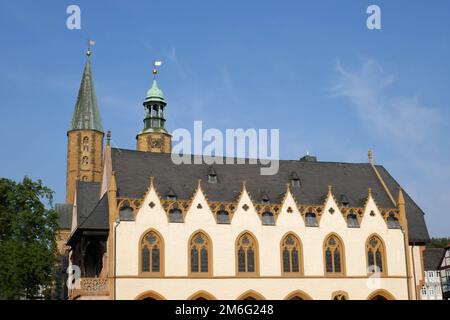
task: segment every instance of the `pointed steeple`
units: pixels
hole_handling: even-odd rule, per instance
[[[167,131],[165,127],[166,120],[165,115],[166,102],[162,91],[159,87],[156,79],[157,71],[156,67],[161,65],[161,61],[155,61],[155,67],[153,70],[153,79],[151,87],[147,92],[146,97],[143,103],[144,109],[144,127],[138,134],[136,138],[137,140],[137,150],[149,152],[158,152],[171,153],[171,136]]]
[[[89,58],[91,54],[90,47],[94,41],[89,40],[89,48],[86,53],[87,58],[71,123],[67,134],[68,140],[66,182],[66,203],[73,203],[76,186],[78,177],[81,181],[88,182],[102,182],[103,158],[103,141],[104,135],[95,91]]]
[[[81,82],[75,107],[69,131],[78,130],[93,130],[103,132],[103,130],[94,84],[91,68],[89,57],[86,62]]]

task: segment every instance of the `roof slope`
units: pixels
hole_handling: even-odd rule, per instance
[[[404,192],[405,204],[406,213],[408,221],[408,228],[413,228],[413,230],[409,230],[409,240],[419,242],[429,242],[429,235],[426,226],[423,211],[406,192]],[[395,195],[400,185],[390,174],[385,168],[381,166],[376,166],[382,178],[385,182],[392,195]],[[415,226],[424,226],[420,228]]]
[[[441,248],[426,248],[423,253],[424,267],[425,270],[438,270],[445,252],[445,249]]]
[[[97,100],[91,68],[90,61],[87,59],[81,82],[75,107],[69,131],[85,129],[103,132],[102,122],[100,116],[99,108]]]
[[[109,228],[109,207],[107,193],[105,193],[101,200],[97,203],[95,207],[85,219],[78,228],[81,229],[100,229],[105,230]]]
[[[235,164],[213,165],[214,169],[217,174],[217,184],[208,183],[207,179],[211,166],[204,164],[187,164],[177,165],[172,162],[170,154],[143,152],[112,148],[112,163],[116,176],[119,197],[141,198],[147,189],[150,175],[155,178],[155,187],[164,198],[171,188],[179,199],[189,199],[196,190],[198,179],[202,179],[202,187],[209,201],[235,201],[242,189],[242,181],[246,181],[247,190],[254,201],[260,202],[264,193],[268,195],[270,202],[279,202],[286,191],[286,186],[293,172],[300,178],[300,187],[292,187],[291,191],[298,202],[308,204],[323,204],[330,184],[333,188],[333,192],[338,199],[343,195],[347,198],[350,206],[359,207],[363,206],[368,194],[368,188],[372,188],[372,194],[380,208],[392,208],[393,205],[370,164],[364,163],[356,164],[324,162],[308,162],[293,160],[280,160],[278,174],[269,176],[260,175],[261,164]],[[423,212],[405,192],[405,196],[410,240],[418,242],[428,241],[428,234],[423,216]],[[383,178],[393,194],[397,194],[394,187],[398,185],[382,166],[376,166],[383,174]]]
[[[99,200],[100,188],[100,183],[96,182],[92,182],[78,181],[77,184],[76,194],[77,216],[77,226],[80,226],[89,215],[96,206]]]

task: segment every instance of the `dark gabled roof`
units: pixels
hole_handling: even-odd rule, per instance
[[[409,240],[413,242],[429,242],[429,235],[426,226],[423,211],[405,191],[404,193],[406,214],[408,222],[409,234]],[[381,166],[376,166],[382,178],[385,182],[392,195],[395,195],[400,185],[390,174],[385,168]]]
[[[70,246],[82,235],[84,230],[109,230],[109,207],[107,193],[105,193],[99,201],[100,191],[100,183],[78,181],[77,184],[77,227],[72,233],[67,241]]]
[[[88,229],[100,229],[107,230],[109,227],[109,207],[107,193],[105,193],[101,200],[97,204],[89,215],[78,227],[78,228],[83,230]]]
[[[445,249],[441,248],[426,248],[423,253],[424,267],[424,269],[428,271],[428,270],[432,271],[433,270],[438,270],[445,252]]]
[[[100,183],[96,182],[92,182],[78,181],[77,184],[76,194],[77,216],[77,226],[80,226],[83,222],[89,215],[98,203],[100,194]]]
[[[71,229],[73,210],[73,205],[71,204],[62,204],[59,203],[55,204],[55,211],[57,212],[58,216],[58,222],[60,229]]]
[[[274,175],[260,175],[261,164],[233,164],[213,165],[219,179],[217,184],[206,183],[210,166],[206,164],[187,164],[177,165],[172,162],[170,154],[143,152],[112,148],[112,165],[115,172],[119,197],[141,198],[149,186],[149,177],[153,176],[156,189],[161,195],[165,195],[171,187],[179,199],[190,199],[196,189],[198,178],[203,181],[202,188],[209,201],[235,201],[242,190],[243,179],[250,195],[255,202],[261,202],[263,193],[266,192],[271,201],[278,201],[286,191],[292,172],[296,172],[301,182],[301,187],[292,187],[291,191],[297,202],[307,204],[323,204],[330,184],[333,188],[332,193],[336,195],[345,195],[350,207],[363,207],[367,198],[368,188],[372,188],[372,195],[380,208],[390,208],[394,206],[370,164],[366,163],[349,163],[315,162],[292,160],[280,160],[278,173]],[[423,212],[405,192],[405,195],[410,241],[423,242],[429,240],[423,216]],[[394,197],[398,194],[397,183],[382,166],[376,166]]]

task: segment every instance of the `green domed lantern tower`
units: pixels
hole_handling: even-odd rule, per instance
[[[154,77],[151,88],[148,90],[147,95],[143,103],[145,112],[144,127],[137,136],[137,150],[141,151],[163,153],[171,153],[171,135],[166,131],[165,126],[166,121],[164,112],[165,110],[166,104],[163,92],[158,86],[156,79],[157,70],[154,67],[153,72]]]

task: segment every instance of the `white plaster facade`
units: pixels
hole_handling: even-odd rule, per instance
[[[121,221],[116,227],[115,263],[116,268],[115,299],[134,299],[149,291],[155,292],[166,299],[187,299],[199,291],[205,291],[217,299],[236,299],[249,290],[255,291],[267,299],[284,299],[294,292],[300,290],[313,299],[331,299],[334,292],[343,291],[347,293],[349,299],[365,299],[378,290],[391,294],[389,298],[408,299],[408,292],[405,245],[403,233],[401,229],[389,229],[373,199],[369,196],[359,228],[349,228],[332,195],[329,193],[318,227],[306,227],[303,219],[291,194],[287,194],[275,226],[263,226],[247,192],[243,190],[239,203],[230,224],[217,224],[200,188],[193,198],[191,206],[186,215],[184,223],[169,223],[167,215],[160,202],[155,189],[151,186],[133,221]],[[157,230],[164,240],[164,275],[160,277],[149,277],[141,276],[139,270],[140,238],[151,229]],[[188,245],[191,235],[199,230],[205,232],[212,240],[212,275],[205,278],[188,277]],[[236,256],[235,247],[236,239],[244,231],[250,231],[257,240],[259,247],[259,276],[246,278],[236,276]],[[282,276],[281,267],[280,240],[290,231],[301,240],[304,271],[303,275],[295,278]],[[345,276],[325,277],[323,245],[325,238],[332,233],[337,234],[342,240],[344,247]],[[386,270],[382,277],[369,277],[367,272],[366,241],[374,233],[385,242]],[[250,207],[246,212],[242,207],[245,203]],[[328,211],[332,206],[334,213]],[[292,213],[287,213],[290,206]],[[155,203],[151,209],[150,202]]]

